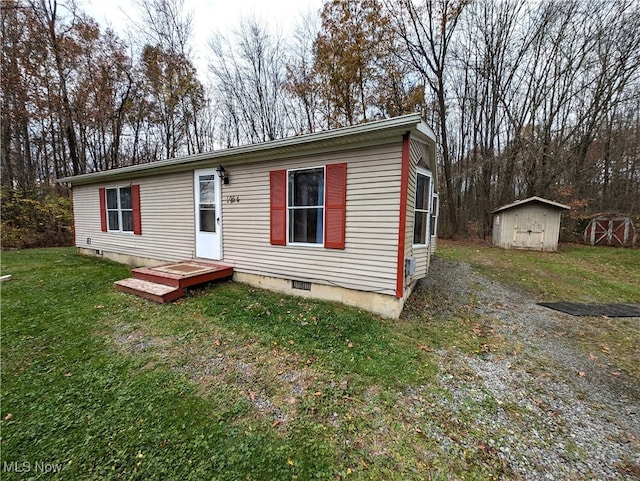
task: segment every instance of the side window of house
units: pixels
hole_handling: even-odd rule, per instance
[[[114,231],[133,232],[133,212],[131,192],[131,187],[106,188],[108,231]]]
[[[324,204],[325,172],[324,167],[288,171],[288,200],[287,205],[289,230],[287,240],[291,243],[323,244],[324,220]]]
[[[437,226],[439,211],[439,197],[437,193],[434,193],[432,198],[431,221],[431,235],[433,236],[437,235]]]
[[[142,235],[140,207],[140,186],[135,184],[125,187],[99,188],[101,228],[102,232],[132,232],[136,235]]]
[[[414,211],[414,230],[413,243],[417,245],[424,245],[428,243],[429,227],[429,220],[430,214],[429,210],[430,204],[431,183],[431,178],[426,171],[418,171],[416,175],[416,193]]]

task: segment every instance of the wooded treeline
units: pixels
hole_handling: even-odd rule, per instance
[[[491,228],[491,210],[514,199],[537,195],[570,204],[576,217],[603,211],[640,215],[640,2],[631,0],[327,0],[318,14],[301,19],[297,31],[286,39],[256,18],[247,18],[229,34],[211,33],[208,72],[198,72],[193,59],[192,15],[184,10],[183,0],[134,0],[136,12],[128,39],[102,28],[75,3],[52,0],[5,0],[2,4],[2,82],[1,155],[3,203],[16,196],[41,198],[55,190],[56,178],[354,124],[420,110],[436,133],[440,147],[441,235],[487,235]]]

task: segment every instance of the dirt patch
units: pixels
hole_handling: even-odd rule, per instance
[[[181,337],[171,336],[153,336],[125,324],[117,327],[114,341],[119,350],[128,354],[145,353],[149,358],[146,367],[153,368],[160,364],[183,374],[188,379],[197,383],[203,395],[222,386],[233,390],[255,408],[257,414],[282,430],[295,415],[296,406],[309,392],[319,375],[310,365],[312,361],[275,347],[268,348],[256,342],[239,343],[233,340],[194,335]]]

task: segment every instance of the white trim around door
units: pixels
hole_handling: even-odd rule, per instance
[[[194,194],[195,216],[195,257],[216,260],[222,260],[222,229],[221,188],[220,178],[215,169],[194,170]]]

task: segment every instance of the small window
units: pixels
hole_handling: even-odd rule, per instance
[[[131,187],[106,188],[106,204],[108,231],[134,232],[133,219],[133,205],[132,200]]]
[[[201,175],[199,178],[199,221],[200,231],[216,233],[216,216],[215,193],[215,175]]]
[[[439,195],[436,193],[434,193],[432,198],[431,221],[431,236],[437,236],[437,227],[439,211]]]
[[[429,223],[430,217],[431,177],[425,172],[418,171],[416,175],[416,192],[414,214],[414,236],[413,243],[417,245],[423,245],[428,244],[428,235],[430,232]]]
[[[323,167],[310,169],[294,170],[288,172],[288,200],[287,204],[289,232],[288,239],[290,243],[323,244],[324,218],[324,188],[325,172]]]

